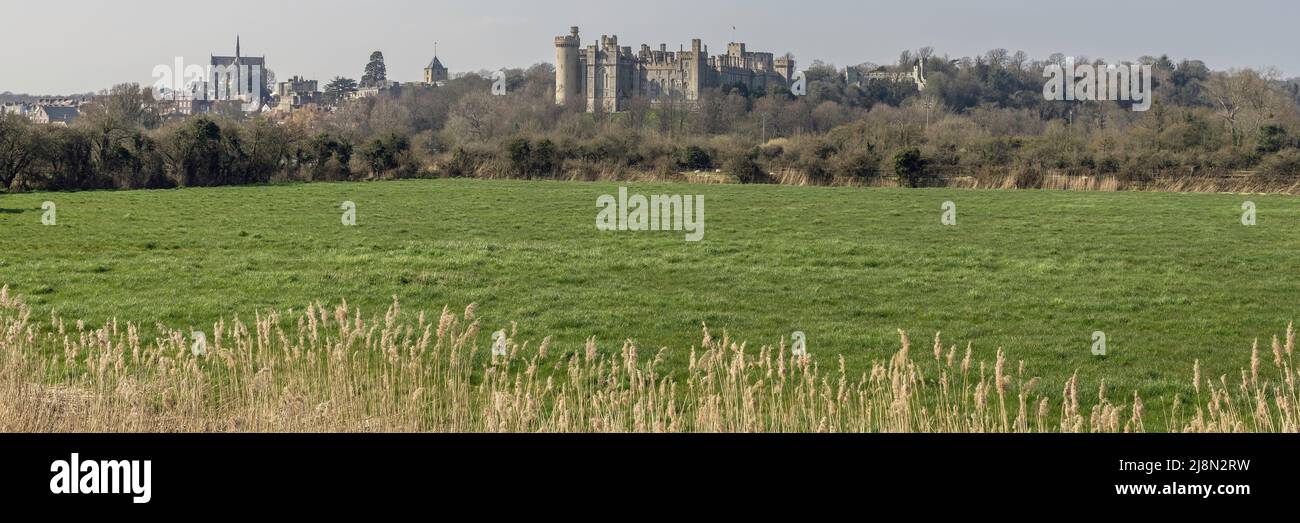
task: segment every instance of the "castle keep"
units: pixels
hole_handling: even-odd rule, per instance
[[[761,90],[769,91],[778,86],[788,87],[795,73],[795,62],[790,56],[776,57],[771,53],[747,51],[745,43],[729,43],[725,55],[709,56],[700,39],[692,39],[690,50],[668,51],[664,43],[654,50],[644,43],[635,55],[630,47],[619,47],[617,36],[601,36],[599,43],[582,48],[578,27],[572,27],[569,35],[556,37],[556,103],[562,105],[585,98],[588,112],[602,111],[615,112],[624,110],[628,101],[634,96],[647,98],[653,102],[679,101],[692,102],[698,100],[702,89],[742,85],[750,91]]]

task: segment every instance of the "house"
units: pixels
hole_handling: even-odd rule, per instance
[[[376,85],[368,87],[362,87],[350,94],[350,99],[363,99],[377,96],[381,93],[396,89],[400,89],[400,83],[392,80],[382,80]]]
[[[42,105],[36,108],[31,117],[32,122],[39,124],[49,124],[66,126],[72,124],[79,116],[79,111],[76,107],[66,106]]]
[[[32,110],[32,105],[27,103],[17,102],[8,102],[0,105],[0,116],[9,115],[15,115],[24,117],[28,117]]]

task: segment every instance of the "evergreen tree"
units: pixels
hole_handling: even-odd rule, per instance
[[[383,55],[381,51],[376,51],[371,54],[369,63],[366,65],[364,74],[361,81],[362,87],[375,87],[387,80],[386,73],[386,68]]]

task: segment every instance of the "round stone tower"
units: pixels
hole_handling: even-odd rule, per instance
[[[579,54],[580,47],[579,28],[575,26],[570,29],[570,35],[554,38],[557,51],[557,56],[555,69],[556,77],[556,84],[555,93],[557,105],[564,105],[568,101],[578,98],[580,83]]]

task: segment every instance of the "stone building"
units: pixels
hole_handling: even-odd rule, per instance
[[[851,66],[846,68],[845,73],[846,85],[862,87],[873,81],[900,83],[913,83],[918,91],[924,91],[927,84],[923,60],[917,60],[910,73],[898,72],[892,72],[883,67],[879,67],[872,69],[862,66]]]
[[[318,82],[314,80],[307,80],[298,76],[294,76],[287,81],[278,83],[276,95],[278,99],[276,110],[280,112],[291,112],[308,105],[320,104],[323,95],[318,88]]]
[[[449,80],[449,73],[447,68],[439,61],[435,50],[435,55],[431,61],[424,70],[424,83],[427,85],[441,85]]]
[[[748,51],[745,43],[729,43],[725,54],[710,57],[700,39],[692,39],[690,50],[669,51],[664,43],[654,50],[643,44],[635,55],[630,47],[620,47],[616,36],[601,35],[600,41],[583,49],[578,27],[572,27],[569,35],[554,38],[557,51],[556,74],[556,104],[564,105],[573,100],[585,100],[587,111],[622,111],[633,97],[646,97],[653,103],[674,102],[694,103],[705,89],[739,85],[751,92],[758,90],[770,91],[778,86],[788,87],[795,73],[795,61],[790,56],[776,57],[771,53]]]
[[[210,79],[205,86],[206,93],[205,99],[210,102],[239,101],[247,112],[254,112],[262,108],[262,101],[269,97],[265,79],[267,74],[265,57],[250,57],[242,56],[239,37],[237,36],[234,56],[210,56]]]

